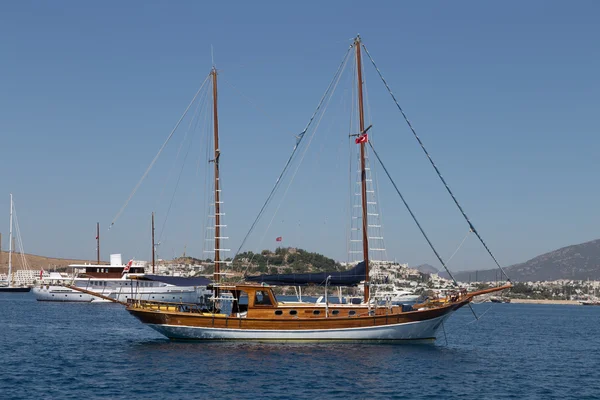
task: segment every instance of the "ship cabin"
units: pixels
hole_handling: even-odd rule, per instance
[[[222,302],[221,312],[229,317],[242,318],[292,319],[341,318],[356,317],[370,315],[386,315],[402,312],[402,306],[378,307],[370,307],[366,304],[353,304],[324,302],[278,301],[271,286],[265,285],[247,284],[249,285],[219,286],[219,298]],[[231,303],[231,310],[226,304]]]
[[[121,278],[125,273],[130,274],[144,274],[144,267],[140,266],[131,266],[129,270],[125,270],[126,266],[124,265],[117,266],[105,265],[84,265],[78,267],[80,268],[85,267],[85,276],[93,278]]]
[[[76,268],[80,270],[84,270],[80,276],[84,277],[104,279],[117,279],[121,278],[126,274],[144,274],[145,270],[143,266],[133,264],[132,260],[126,265],[122,263],[121,254],[110,254],[111,261],[110,264],[72,264],[68,267]]]

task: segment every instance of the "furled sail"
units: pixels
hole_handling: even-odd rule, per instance
[[[154,275],[147,274],[142,277],[137,279],[146,280],[157,281],[177,286],[206,286],[212,283],[210,279],[202,277],[180,277],[176,276]]]
[[[365,263],[363,260],[353,268],[345,271],[338,271],[314,273],[290,274],[277,274],[253,276],[246,276],[246,281],[262,283],[281,286],[301,286],[312,285],[325,286],[328,276],[330,278],[327,284],[331,286],[355,286],[366,279],[366,272]]]

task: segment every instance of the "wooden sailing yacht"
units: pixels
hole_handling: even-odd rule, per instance
[[[432,299],[408,309],[398,306],[377,304],[370,297],[367,196],[365,164],[365,148],[368,138],[363,109],[363,86],[360,36],[352,44],[355,51],[358,94],[359,133],[354,135],[356,143],[360,145],[362,216],[362,240],[363,260],[354,268],[346,272],[287,276],[256,277],[248,279],[262,283],[220,284],[221,271],[219,220],[219,162],[217,96],[217,70],[211,70],[213,89],[214,162],[215,236],[214,306],[210,311],[191,304],[178,305],[147,301],[131,301],[126,309],[141,321],[171,339],[216,340],[303,341],[382,341],[386,342],[417,341],[429,341],[435,339],[436,331],[453,312],[470,303],[475,296],[499,291],[509,288],[511,284],[468,293],[465,289],[458,288],[444,298]],[[269,283],[287,285],[323,284],[328,285],[355,285],[364,280],[364,301],[360,304],[330,304],[327,300],[323,303],[287,302],[278,301]]]

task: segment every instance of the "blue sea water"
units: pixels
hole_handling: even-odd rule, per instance
[[[430,399],[434,398],[499,399],[600,398],[600,307],[548,305],[490,304],[473,305],[476,312],[485,315],[476,323],[468,307],[455,313],[445,325],[447,344],[442,330],[437,343],[428,345],[289,344],[171,342],[130,316],[122,306],[113,304],[69,304],[37,302],[32,294],[0,294],[0,399],[251,399],[319,399],[323,398],[366,399]]]

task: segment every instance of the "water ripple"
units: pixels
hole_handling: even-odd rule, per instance
[[[171,342],[140,323],[119,306],[111,304],[64,304],[36,302],[31,294],[0,294],[3,318],[0,327],[0,362],[4,369],[0,377],[0,394],[6,399],[67,399],[228,398],[311,399],[315,398],[348,399],[492,398],[496,399],[549,398],[596,398],[600,392],[600,339],[597,335],[600,307],[588,307],[504,304],[495,306],[476,324],[470,310],[460,310],[446,324],[448,346],[442,336],[436,345],[288,344]],[[474,308],[480,315],[490,306],[480,305]]]

